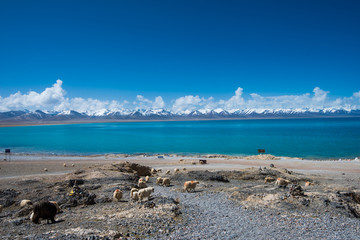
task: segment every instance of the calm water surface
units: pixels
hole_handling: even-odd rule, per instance
[[[130,153],[183,153],[187,154],[206,153],[211,153],[235,155],[250,155],[257,154],[257,149],[261,148],[266,149],[266,153],[282,156],[314,158],[352,158],[360,156],[360,118],[330,118],[326,119],[293,119],[241,120],[161,122],[103,123],[65,125],[12,127],[0,128],[0,150],[4,152],[4,148],[11,148],[12,152],[43,153],[74,154]]]

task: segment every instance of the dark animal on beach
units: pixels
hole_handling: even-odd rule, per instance
[[[265,149],[258,149],[258,153],[265,153]]]
[[[52,203],[47,201],[45,201],[35,204],[33,211],[30,218],[32,222],[38,224],[40,223],[40,219],[46,219],[47,221],[48,224],[50,219],[52,223],[55,223],[56,222],[54,218],[58,210],[57,209],[56,205]]]

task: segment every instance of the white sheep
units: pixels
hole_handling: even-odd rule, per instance
[[[163,178],[162,183],[163,185],[167,187],[170,186],[170,179],[168,178]]]
[[[281,177],[277,178],[276,183],[275,181],[275,185],[279,187],[283,187],[285,188],[290,182],[290,181],[283,178],[279,178]]]
[[[183,171],[186,171],[188,169],[184,168],[183,167]]]
[[[44,168],[44,171],[47,172],[49,170],[46,168]]]
[[[22,200],[20,203],[20,208],[22,208],[29,205],[33,205],[31,201],[32,200]]]
[[[116,189],[113,194],[113,201],[117,202],[120,201],[123,195],[122,191],[118,189]]]
[[[269,176],[264,179],[264,183],[269,183],[274,181],[276,180],[272,177]]]
[[[199,184],[199,182],[197,181],[186,181],[184,184],[184,190],[189,192],[191,190],[195,190],[197,184]]]
[[[162,172],[162,169],[157,169],[158,174],[159,173]]]
[[[64,162],[63,167],[67,167],[66,162],[65,164]]]
[[[152,192],[154,192],[154,188],[152,187],[147,187],[149,188],[145,188],[138,191],[139,199],[141,201],[146,198],[149,199]]]
[[[156,181],[156,184],[161,185],[163,182],[163,178],[159,177],[158,177]]]
[[[138,193],[139,189],[135,188],[132,188],[130,192],[130,198],[134,200],[134,201],[138,201],[139,200],[139,196]]]
[[[157,172],[157,170],[153,168],[151,170],[151,174],[156,174]]]
[[[75,167],[75,164],[70,165],[73,167]]]
[[[132,193],[131,197],[134,201],[138,201],[139,199],[139,192],[136,191]]]
[[[175,168],[174,171],[174,173],[176,173],[180,171],[178,168]]]
[[[171,174],[170,170],[167,170],[165,174],[167,175]]]
[[[150,176],[146,176],[145,178],[145,182],[149,182],[150,178]]]

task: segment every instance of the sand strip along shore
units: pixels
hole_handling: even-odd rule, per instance
[[[68,173],[81,168],[85,168],[97,164],[103,164],[120,161],[127,161],[158,168],[168,169],[179,168],[186,168],[190,170],[238,170],[253,167],[269,167],[270,164],[274,164],[276,167],[289,169],[306,174],[325,174],[336,175],[345,173],[348,174],[360,174],[360,160],[345,161],[323,160],[304,160],[295,158],[281,157],[270,160],[256,159],[256,155],[250,159],[227,156],[206,158],[207,157],[183,156],[165,156],[163,159],[156,156],[127,156],[112,154],[104,155],[84,156],[38,155],[26,154],[24,155],[16,155],[12,156],[10,161],[0,161],[0,178],[22,177],[38,175],[44,175]],[[208,164],[199,164],[200,159],[206,160]],[[3,154],[0,159],[5,159]],[[46,167],[47,171],[44,170]]]

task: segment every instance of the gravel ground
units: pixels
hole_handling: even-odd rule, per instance
[[[158,194],[175,198],[179,198],[183,207],[181,210],[184,218],[182,222],[175,226],[175,231],[168,234],[160,234],[155,239],[360,239],[360,220],[355,218],[339,217],[335,218],[325,214],[320,217],[299,216],[297,217],[273,214],[259,210],[244,209],[243,207],[228,199],[226,193],[210,193],[198,192],[192,193],[170,192],[168,188],[156,187],[156,193]]]

